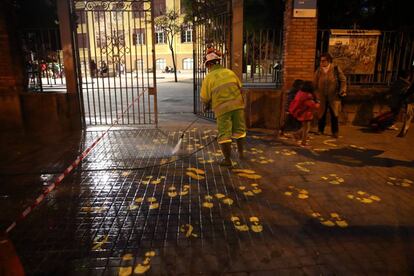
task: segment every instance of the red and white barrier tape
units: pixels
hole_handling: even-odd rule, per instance
[[[33,203],[29,206],[19,215],[17,219],[13,221],[5,231],[6,234],[10,233],[14,229],[18,223],[28,216],[46,197],[49,193],[53,191],[62,181],[67,175],[71,173],[90,152],[102,139],[117,122],[118,122],[122,115],[126,113],[130,108],[141,96],[145,91],[145,90],[135,98],[127,107],[116,119],[104,133],[99,137],[68,166],[64,171],[64,172],[57,177],[54,182],[49,185],[43,190],[42,194],[37,197]]]

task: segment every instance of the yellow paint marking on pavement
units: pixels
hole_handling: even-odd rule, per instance
[[[181,225],[180,227],[180,231],[183,233],[185,233],[185,235],[187,238],[192,237],[198,237],[198,235],[194,233],[193,232],[193,226],[190,224],[184,224],[186,225]]]
[[[213,197],[209,195],[207,195],[204,197],[205,201],[202,205],[203,207],[211,209],[213,206],[214,208],[214,204],[210,201],[212,201]]]
[[[190,185],[183,185],[183,187],[179,194],[180,196],[184,196],[188,194],[190,189]]]
[[[324,218],[321,214],[317,212],[313,212],[312,214],[311,212],[311,216],[317,219],[323,225],[328,227],[332,227],[337,226],[343,228],[347,227],[348,225],[348,223],[343,219],[342,219],[338,213],[330,213],[330,218],[328,219]]]
[[[321,176],[321,180],[322,179],[326,181],[331,184],[335,185],[339,185],[344,183],[346,181],[343,178],[335,174],[330,174],[327,176]]]
[[[297,154],[297,152],[292,150],[287,149],[283,149],[279,151],[275,151],[276,154],[280,154],[286,156],[292,156]]]
[[[289,187],[288,185],[289,191],[284,191],[284,195],[288,196],[292,196],[295,192],[296,193],[298,198],[301,199],[305,199],[309,198],[309,194],[307,190],[303,189],[298,189],[297,187],[290,185]]]
[[[310,172],[310,169],[309,169],[303,166],[310,165],[314,165],[315,163],[311,161],[306,161],[308,162],[300,162],[295,165],[299,170],[306,172]]]
[[[80,211],[82,212],[91,213],[100,213],[106,210],[108,208],[106,207],[81,207]]]
[[[201,180],[205,178],[204,176],[198,175],[192,172],[186,172],[186,175],[196,180]]]
[[[121,175],[124,177],[126,177],[130,175],[131,173],[131,171],[124,171],[124,173],[123,171]]]
[[[167,193],[169,197],[173,198],[177,196],[177,192],[175,186],[172,186],[168,188],[168,192]]]
[[[413,182],[412,180],[404,178],[404,179],[393,177],[388,177],[388,181],[386,182],[388,185],[395,186],[403,187],[407,188],[412,186]]]
[[[260,223],[259,218],[255,217],[251,217],[250,216],[249,221],[252,223],[250,227],[252,231],[258,233],[263,231],[263,227]]]
[[[246,169],[233,169],[232,171],[236,173],[242,173],[251,174],[255,174],[256,172],[254,170]]]
[[[328,140],[322,141],[324,142],[322,143],[328,146],[335,147],[339,147],[337,146],[339,145],[332,143],[337,141],[335,139],[332,139]]]
[[[232,221],[235,228],[239,231],[244,232],[249,231],[249,229],[248,225],[244,224],[241,224],[240,219],[239,217],[233,216],[231,217],[231,221]]]
[[[153,251],[148,251],[150,252],[146,252],[145,257],[142,263],[139,264],[135,267],[134,272],[136,274],[143,274],[146,272],[150,269],[151,258],[155,256],[155,252]]]
[[[242,173],[238,173],[238,176],[246,178],[255,180],[263,178],[261,177],[263,176],[256,174],[250,174]]]
[[[362,191],[358,191],[356,194],[358,195],[348,194],[347,197],[352,200],[357,200],[361,202],[362,203],[368,204],[381,201],[381,200],[378,196],[374,195],[371,195],[366,192]]]

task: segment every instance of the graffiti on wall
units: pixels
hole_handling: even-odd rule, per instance
[[[377,52],[378,40],[380,32],[376,31],[364,31],[332,30],[329,42],[329,51],[332,55],[336,64],[340,66],[346,74],[374,74]]]

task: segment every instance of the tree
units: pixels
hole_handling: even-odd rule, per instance
[[[155,26],[164,32],[165,36],[166,36],[168,45],[171,52],[173,63],[175,82],[177,82],[177,74],[175,57],[174,50],[174,38],[181,30],[181,24],[179,23],[180,17],[180,16],[177,12],[173,10],[168,10],[166,14],[156,18],[155,21]]]

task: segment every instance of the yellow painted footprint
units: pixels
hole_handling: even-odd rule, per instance
[[[133,259],[133,255],[131,254],[126,254],[122,257],[121,266],[119,269],[118,276],[128,276],[132,275],[133,271],[132,263]]]
[[[295,165],[296,167],[297,168],[302,171],[306,172],[310,172],[310,169],[309,169],[303,166],[312,165],[316,164],[315,163],[311,161],[306,161],[308,162],[300,162]]]
[[[224,195],[225,194],[218,193],[214,195],[216,196],[215,197],[220,200],[221,200],[222,203],[230,206],[232,205],[234,201],[230,198]]]
[[[202,205],[204,208],[208,208],[210,209],[214,207],[214,204],[212,202],[213,197],[209,195],[207,195],[203,198],[206,200],[202,203]]]
[[[247,224],[242,224],[239,217],[235,216],[233,216],[231,217],[231,221],[232,221],[235,228],[239,231],[244,232],[249,231],[249,228]]]
[[[289,191],[284,192],[284,195],[288,196],[292,196],[295,193],[297,193],[297,197],[300,199],[305,199],[309,198],[309,194],[307,190],[303,189],[299,189],[294,186],[289,186]]]
[[[210,158],[209,159],[205,159],[201,157],[198,158],[199,161],[197,161],[201,164],[205,164],[207,163],[211,164],[209,163],[214,163],[214,160]]]
[[[350,199],[354,199],[359,201],[362,203],[369,204],[375,202],[375,201],[378,202],[381,200],[378,196],[372,195],[369,194],[363,191],[359,191],[358,190],[357,195],[348,194],[347,197]]]
[[[93,250],[100,250],[104,244],[108,241],[108,235],[104,235],[96,237],[93,243],[92,251]]]
[[[330,213],[330,217],[329,219],[325,219],[325,218],[321,216],[321,214],[317,212],[314,212],[310,215],[313,217],[319,220],[319,222],[323,225],[328,227],[332,227],[337,226],[343,228],[348,227],[348,223],[343,219],[336,213]]]
[[[251,162],[255,162],[261,164],[267,164],[274,163],[274,160],[272,159],[267,159],[267,158],[263,156],[259,156],[261,157],[255,158],[250,159]]]
[[[258,217],[250,217],[249,220],[251,222],[251,226],[250,227],[252,231],[258,233],[263,231],[263,227],[260,223],[260,221]]]
[[[338,145],[333,143],[337,141],[335,139],[331,139],[329,140],[322,141],[324,142],[322,143],[328,146],[334,147],[338,147]]]
[[[129,210],[134,210],[138,209],[140,204],[144,201],[143,197],[138,197],[134,200],[134,204],[133,202],[129,207]],[[149,204],[149,209],[156,209],[160,206],[159,205],[156,198],[154,197],[149,197],[147,200],[147,201]]]
[[[205,178],[203,175],[205,175],[205,172],[203,170],[195,168],[190,168],[192,167],[188,168],[187,169],[186,175],[196,180],[201,180]]]
[[[335,174],[329,174],[329,176],[321,176],[322,179],[330,183],[330,184],[337,185],[342,184],[344,183],[344,179],[343,178],[338,176]]]
[[[142,263],[140,263],[135,267],[134,272],[136,274],[143,274],[149,270],[150,269],[151,257],[152,259],[155,255],[155,251],[149,251],[145,253],[145,257]]]
[[[388,177],[387,184],[393,186],[398,186],[407,188],[412,186],[413,185],[413,181],[409,179],[404,179],[393,177]]]
[[[263,150],[259,149],[252,147],[254,148],[250,148],[250,154],[256,155],[259,154],[263,153]]]
[[[258,179],[262,178],[262,176],[258,174],[253,170],[245,169],[233,169],[233,172],[235,172],[239,175],[238,176],[246,178],[255,180]]]
[[[249,218],[250,226],[250,228],[253,232],[258,233],[263,231],[263,227],[260,223],[260,221],[258,217],[253,216]],[[236,230],[243,232],[245,232],[249,231],[249,226],[246,224],[242,224],[240,218],[236,216],[232,216],[231,219]]]
[[[276,154],[279,154],[285,156],[290,156],[298,154],[296,153],[298,152],[291,150],[287,149],[283,149],[279,151],[275,151]]]
[[[181,225],[180,228],[180,232],[185,233],[185,235],[187,238],[192,237],[198,237],[198,235],[194,233],[193,234],[193,230],[194,230],[192,225],[190,224],[184,224],[186,225]]]
[[[254,195],[259,194],[263,191],[262,190],[257,183],[253,183],[251,184],[250,185],[251,189],[247,190],[247,187],[243,185],[238,187],[243,193],[246,196],[256,196]]]

